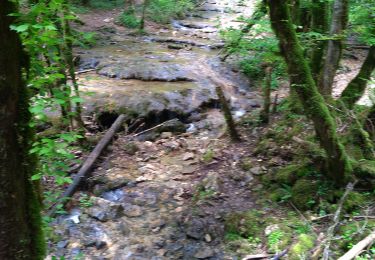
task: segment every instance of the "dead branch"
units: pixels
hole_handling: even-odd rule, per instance
[[[263,259],[268,258],[273,256],[274,255],[266,254],[255,254],[253,255],[248,255],[241,259],[244,260],[260,259]]]
[[[163,126],[168,123],[171,122],[178,120],[179,119],[174,118],[174,119],[169,120],[155,126],[150,128],[138,133],[131,136],[132,138],[133,136],[133,138],[149,132],[161,127],[162,126]]]
[[[77,75],[89,72],[96,71],[96,69],[85,69],[87,70],[76,71],[75,74]]]
[[[373,230],[372,233],[362,240],[355,245],[346,253],[337,260],[349,260],[353,259],[360,254],[361,254],[362,250],[375,241],[375,230]]]
[[[332,225],[328,228],[326,238],[324,242],[323,241],[324,247],[323,256],[323,260],[328,260],[329,258],[331,241],[333,240],[334,234],[337,226],[338,226],[343,205],[346,199],[349,194],[353,189],[356,183],[351,183],[350,181],[346,187],[345,191],[338,204],[338,206],[333,218],[333,225]]]
[[[94,149],[90,154],[75,177],[73,181],[62,195],[52,207],[48,213],[49,216],[52,217],[54,216],[56,212],[57,206],[62,204],[65,205],[78,188],[79,186],[89,173],[93,167],[94,164],[97,159],[110,142],[115,134],[120,128],[122,124],[125,119],[125,115],[120,115],[116,120],[111,127],[104,136],[99,142]]]

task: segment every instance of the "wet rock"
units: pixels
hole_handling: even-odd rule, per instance
[[[69,241],[65,240],[63,241],[59,241],[57,244],[57,248],[66,248],[69,243]]]
[[[194,256],[195,258],[200,259],[206,259],[214,256],[215,253],[214,252],[211,248],[207,247],[206,247],[204,248],[203,248],[199,250],[198,251]]]
[[[179,50],[184,48],[184,46],[183,45],[173,44],[168,44],[168,49],[172,49]]]
[[[122,217],[124,214],[124,209],[122,205],[100,198],[96,197],[95,196],[92,200],[93,202],[93,206],[87,209],[87,214],[96,219],[103,222],[110,220],[113,220]]]
[[[96,58],[89,58],[83,59],[81,58],[79,66],[79,70],[84,70],[93,69],[97,68],[100,63],[100,61]]]
[[[162,63],[138,60],[130,60],[127,62],[120,62],[112,63],[108,64],[98,72],[100,76],[101,75],[106,76],[110,78],[129,79],[134,79],[146,81],[162,81],[166,82],[181,81],[194,81],[194,79],[191,75],[190,71],[186,69],[182,66],[178,64],[166,63]]]

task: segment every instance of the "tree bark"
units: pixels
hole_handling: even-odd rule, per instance
[[[330,113],[328,108],[323,98],[318,91],[312,76],[311,71],[303,55],[303,51],[298,41],[297,36],[292,24],[287,1],[281,0],[269,0],[270,14],[271,23],[279,42],[281,51],[286,61],[288,68],[288,73],[293,84],[291,86],[296,92],[303,107],[307,115],[313,122],[316,134],[321,146],[325,151],[327,155],[327,170],[329,177],[339,185],[344,183],[352,169],[349,159],[345,151],[343,146],[340,142],[336,133],[336,127],[334,119]]]
[[[261,112],[260,113],[260,121],[263,123],[267,124],[269,121],[270,110],[271,102],[271,91],[272,71],[272,67],[268,66],[265,69],[265,80],[263,88],[263,100],[264,98],[263,104],[263,108]]]
[[[375,67],[375,46],[371,46],[367,56],[363,64],[362,65],[360,70],[356,77],[350,82],[341,95],[340,99],[344,104],[347,108],[352,109],[356,102],[361,98],[364,93],[366,89],[367,83],[370,78],[373,71]]]
[[[311,30],[318,33],[323,34],[327,32],[328,26],[328,18],[329,14],[328,9],[328,5],[326,1],[316,0],[312,0],[312,11],[311,9],[312,16],[312,21]],[[323,60],[324,50],[326,45],[326,41],[321,40],[317,40],[311,52],[311,58],[310,65],[311,69],[315,82],[318,82],[318,77],[323,65]]]
[[[342,52],[343,46],[343,42],[342,40],[344,32],[347,26],[348,18],[348,0],[335,0],[333,6],[332,20],[330,27],[330,38],[331,38],[328,42],[327,50],[323,67],[319,78],[319,82],[318,87],[321,94],[325,97],[331,99],[333,81],[338,68]]]
[[[45,248],[41,228],[40,210],[38,201],[30,178],[34,170],[34,160],[28,154],[32,135],[29,126],[30,115],[28,109],[28,102],[26,88],[22,78],[22,71],[27,63],[27,58],[23,52],[21,43],[17,34],[9,29],[10,25],[14,23],[14,19],[8,14],[16,12],[14,1],[5,0],[0,2],[0,123],[0,229],[0,259],[13,259],[38,260],[43,259]]]

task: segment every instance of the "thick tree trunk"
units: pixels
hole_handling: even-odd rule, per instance
[[[28,125],[30,117],[28,110],[28,103],[25,85],[22,79],[22,68],[26,59],[23,53],[21,43],[15,32],[9,30],[9,26],[15,21],[8,14],[15,12],[15,6],[13,1],[3,0],[0,4],[0,120],[0,217],[0,259],[13,259],[38,260],[43,259],[44,251],[43,237],[41,231],[41,221],[38,201],[30,177],[34,169],[33,159],[28,156],[31,132]]]
[[[356,102],[361,98],[365,91],[368,82],[375,67],[375,46],[371,46],[367,56],[359,72],[355,78],[350,82],[341,95],[340,99],[344,104],[347,108],[352,109]]]
[[[333,81],[338,68],[342,52],[343,46],[343,42],[342,38],[347,25],[348,19],[348,0],[335,0],[333,6],[332,20],[330,27],[330,39],[328,43],[326,55],[323,68],[320,75],[318,87],[321,94],[323,94],[327,98],[331,98]]]
[[[280,48],[288,66],[288,71],[292,83],[291,87],[295,90],[304,109],[309,118],[313,121],[316,133],[321,146],[325,151],[327,155],[327,166],[329,177],[334,180],[337,184],[343,184],[347,178],[352,169],[347,155],[344,148],[340,142],[336,133],[336,125],[323,98],[318,91],[314,81],[309,67],[303,55],[303,50],[299,43],[291,20],[287,1],[281,0],[269,0],[271,24],[279,40]]]

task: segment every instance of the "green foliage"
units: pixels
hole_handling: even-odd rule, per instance
[[[129,10],[123,12],[118,19],[120,23],[124,25],[125,27],[132,28],[138,28],[140,25],[140,21],[135,14],[134,10]]]
[[[351,1],[350,8],[349,17],[352,31],[358,35],[360,41],[368,45],[375,45],[375,17],[374,15],[375,11],[375,7],[373,1],[369,0],[357,0]]]
[[[32,94],[30,111],[32,115],[31,127],[42,125],[47,125],[51,123],[47,115],[64,110],[68,111],[66,117],[60,119],[62,130],[56,134],[38,135],[29,152],[39,158],[39,168],[37,173],[31,177],[34,182],[46,177],[56,185],[65,185],[72,181],[67,175],[70,163],[76,163],[75,157],[72,152],[75,143],[83,137],[75,131],[65,131],[65,127],[70,124],[69,120],[75,116],[71,108],[83,101],[72,93],[71,87],[67,82],[66,70],[67,62],[65,54],[69,48],[67,42],[71,42],[82,45],[90,40],[93,36],[79,33],[72,35],[67,35],[65,29],[68,23],[78,19],[70,10],[70,5],[64,0],[52,0],[50,1],[38,1],[23,13],[11,14],[17,17],[18,22],[10,27],[19,34],[25,49],[30,59],[28,78],[28,86]],[[56,198],[56,193],[50,192],[45,194],[45,204],[53,204]]]
[[[285,235],[283,231],[278,229],[270,233],[267,239],[268,247],[269,245],[270,249],[277,252],[280,251],[279,245],[280,247],[281,240]]]
[[[194,1],[190,0],[151,0],[151,1],[147,9],[147,14],[149,19],[156,22],[161,23],[169,23],[171,18],[182,18],[189,12],[193,10],[194,6]]]
[[[213,150],[212,149],[208,149],[202,156],[202,161],[206,163],[208,163],[212,161],[214,159],[214,155],[215,155]]]
[[[242,72],[252,79],[262,79],[265,75],[264,69],[261,64],[270,64],[273,68],[271,85],[273,89],[277,88],[279,78],[285,76],[285,65],[283,60],[278,53],[278,40],[272,35],[272,31],[268,20],[253,21],[248,19],[243,18],[245,23],[257,22],[248,36],[244,36],[240,29],[231,28],[220,31],[221,35],[225,42],[225,49],[227,53],[235,54],[240,57],[238,62]]]
[[[113,8],[122,6],[124,4],[124,0],[90,0],[89,2],[89,6],[93,8],[100,9],[113,9]]]

